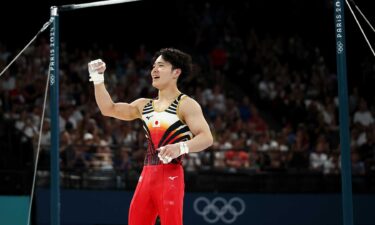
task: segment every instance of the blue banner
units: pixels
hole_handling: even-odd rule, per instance
[[[184,225],[226,225],[230,224],[243,225],[342,225],[341,198],[341,194],[246,194],[224,193],[186,193],[184,204]],[[61,225],[127,225],[128,211],[133,192],[112,191],[64,190],[61,193]],[[375,207],[375,195],[354,195],[355,225],[371,225],[375,224],[375,218],[372,211]],[[38,225],[45,225],[49,224],[49,190],[38,190],[37,195],[37,217]]]
[[[30,199],[29,196],[0,196],[0,225],[26,225],[27,223],[29,204]]]

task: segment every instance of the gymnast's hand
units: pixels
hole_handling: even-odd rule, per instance
[[[187,142],[178,142],[180,143],[171,144],[161,147],[157,149],[159,152],[158,156],[161,161],[165,164],[171,162],[173,158],[174,159],[184,154],[188,154],[189,153],[189,149],[186,143]]]
[[[106,64],[100,59],[96,59],[98,60],[94,60],[88,63],[88,69],[90,76],[90,80],[88,81],[92,81],[95,85],[100,84],[104,82],[104,72],[106,69]]]
[[[179,144],[169,144],[167,145],[166,145],[157,149],[158,150],[160,151],[158,155],[159,159],[165,164],[171,162],[172,160],[172,159],[176,158],[180,155],[180,151]]]

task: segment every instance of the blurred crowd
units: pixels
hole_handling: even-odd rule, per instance
[[[204,152],[187,155],[184,161],[186,171],[197,172],[201,170],[246,171],[256,173],[275,172],[293,172],[335,174],[340,173],[340,159],[337,75],[329,66],[320,48],[297,34],[283,35],[270,34],[258,31],[252,27],[244,27],[235,12],[221,7],[214,8],[207,4],[198,9],[191,8],[185,12],[191,27],[192,47],[186,51],[192,54],[194,61],[194,73],[180,80],[180,90],[200,103],[214,135],[214,145]],[[153,50],[141,43],[134,52],[126,52],[110,44],[106,46],[94,46],[87,50],[62,42],[60,52],[60,95],[59,99],[60,157],[60,168],[65,171],[86,171],[119,172],[128,176],[137,176],[142,166],[146,147],[146,141],[140,121],[126,122],[102,116],[95,102],[92,84],[88,80],[87,62],[101,57],[107,64],[106,85],[114,101],[130,102],[139,97],[155,98],[157,94],[150,83],[150,69]],[[43,36],[25,52],[0,79],[0,114],[1,126],[9,133],[0,133],[1,144],[26,155],[34,155],[41,137],[40,170],[49,170],[51,120],[47,103],[46,116],[40,137],[40,127],[49,61],[49,42]],[[359,82],[349,88],[350,148],[353,174],[362,175],[375,173],[375,98],[362,90]],[[4,68],[17,53],[0,43],[0,68]],[[362,72],[374,75],[375,70],[370,62],[364,62]],[[17,136],[17,142],[9,143],[10,132]],[[3,169],[7,160],[2,159]]]

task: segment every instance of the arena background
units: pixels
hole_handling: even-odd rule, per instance
[[[87,61],[100,57],[106,61],[111,78],[107,83],[112,94],[120,100],[129,100],[139,97],[155,97],[155,92],[147,88],[150,54],[163,47],[178,47],[193,55],[196,71],[195,75],[182,79],[181,90],[199,100],[215,136],[215,145],[210,149],[187,160],[185,177],[186,185],[184,224],[281,224],[292,225],[342,224],[341,181],[339,164],[336,63],[333,8],[332,1],[317,0],[303,1],[288,0],[214,1],[145,1],[60,13],[61,69],[60,113],[67,125],[61,129],[61,225],[114,225],[127,224],[127,211],[142,163],[143,142],[136,122],[129,125],[102,117],[97,112],[91,83],[87,81]],[[44,32],[0,80],[0,154],[0,225],[26,224],[27,213],[39,127],[38,123],[42,108],[41,102],[48,66],[48,32]],[[346,10],[347,58],[351,139],[354,224],[375,224],[373,215],[375,183],[375,126],[373,121],[368,126],[355,124],[354,118],[361,101],[366,101],[369,113],[374,117],[375,103],[373,87],[375,83],[374,58],[351,14]],[[29,2],[11,1],[0,8],[2,27],[0,40],[1,70],[28,42],[50,17],[49,6],[85,2],[81,1],[57,1]],[[33,204],[32,224],[49,224],[49,149],[46,126],[37,179],[37,190]],[[73,163],[77,150],[88,148],[90,163],[84,166]],[[371,1],[355,1],[371,22],[375,20],[371,14],[375,4]],[[375,35],[359,17],[371,43]],[[210,211],[205,211],[207,201],[213,206]],[[113,138],[104,135],[110,131],[114,132]],[[103,152],[110,154],[110,161],[104,156]],[[299,84],[301,92],[293,92]],[[303,147],[297,145],[300,137]],[[108,123],[114,124],[110,130]]]

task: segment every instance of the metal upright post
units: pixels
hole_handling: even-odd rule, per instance
[[[50,94],[51,128],[51,146],[50,155],[51,155],[50,162],[51,166],[50,188],[51,204],[50,208],[51,212],[51,225],[60,225],[60,178],[59,155],[59,135],[60,131],[59,124],[59,23],[58,8],[52,5],[51,10],[51,17],[53,21],[50,31],[50,73],[51,71],[50,80]]]
[[[351,157],[350,146],[349,123],[348,97],[347,84],[346,56],[345,29],[345,22],[344,17],[345,11],[344,4],[344,0],[335,0],[334,3],[335,32],[336,36],[336,46],[337,68],[338,80],[339,102],[339,112],[340,134],[341,165],[342,189],[343,225],[353,225],[353,209],[352,202]]]

